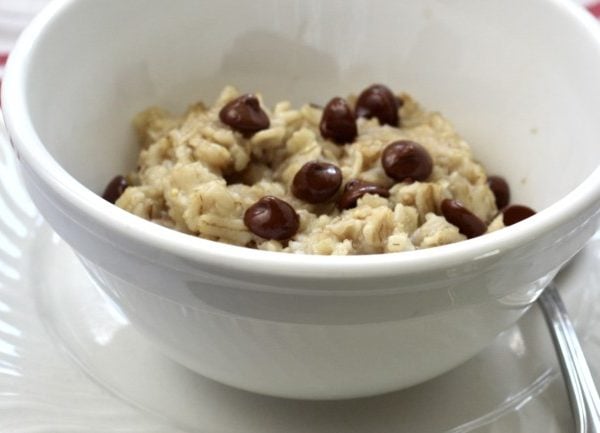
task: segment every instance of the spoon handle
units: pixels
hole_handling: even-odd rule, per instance
[[[596,387],[573,326],[568,316],[564,304],[553,282],[544,291],[538,300],[547,322],[561,367],[571,406],[577,433],[600,433],[600,399]]]

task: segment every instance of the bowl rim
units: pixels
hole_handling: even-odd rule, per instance
[[[246,273],[303,278],[333,279],[376,278],[424,272],[436,269],[446,269],[490,257],[499,256],[505,252],[535,239],[595,206],[596,215],[600,206],[600,167],[596,168],[584,181],[556,202],[524,221],[477,238],[429,249],[381,254],[345,256],[329,256],[272,252],[231,245],[187,235],[140,218],[107,202],[70,175],[48,152],[37,134],[28,111],[26,82],[33,49],[58,16],[75,4],[77,0],[54,0],[34,19],[21,35],[8,59],[2,88],[3,114],[14,148],[49,189],[96,223],[123,238],[196,262]],[[559,9],[566,19],[574,20],[586,31],[586,35],[596,44],[596,55],[600,57],[600,28],[594,18],[582,8],[567,0],[546,0],[547,6]],[[129,251],[126,243],[120,243],[117,247]]]

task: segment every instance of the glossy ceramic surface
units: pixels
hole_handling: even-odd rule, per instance
[[[91,275],[142,333],[172,359],[210,378],[246,389],[274,395],[307,398],[338,398],[370,395],[410,386],[445,372],[472,357],[525,312],[543,286],[597,229],[600,200],[600,127],[594,116],[600,101],[600,89],[592,85],[600,72],[600,33],[594,20],[568,2],[533,0],[483,3],[475,0],[414,2],[410,1],[344,2],[296,1],[283,7],[275,0],[248,3],[175,0],[165,10],[163,1],[55,1],[23,35],[9,62],[3,92],[8,126],[21,161],[24,182],[35,203],[51,226],[74,248]],[[267,99],[316,100],[361,88],[375,80],[410,91],[431,108],[439,108],[458,125],[489,169],[516,181],[515,198],[543,212],[510,228],[460,244],[396,255],[349,257],[308,257],[249,250],[197,239],[145,222],[103,201],[95,194],[114,173],[133,167],[135,147],[129,122],[135,112],[152,103],[180,109],[186,101],[213,97],[221,85],[232,82],[244,89],[264,89]]]
[[[519,323],[499,336],[490,347],[464,365],[434,380],[407,390],[375,398],[332,402],[304,402],[263,397],[223,386],[193,373],[166,357],[136,331],[117,305],[94,285],[70,248],[45,223],[29,199],[18,178],[14,159],[7,143],[0,135],[0,239],[0,420],[0,430],[15,433],[35,432],[106,433],[114,432],[165,433],[189,432],[276,433],[305,432],[307,428],[316,433],[350,432],[479,433],[510,432],[521,433],[556,433],[568,431],[571,425],[568,405],[551,346],[540,312],[535,307]],[[561,274],[558,281],[578,329],[595,376],[600,374],[599,270],[600,236],[595,236],[584,250]]]

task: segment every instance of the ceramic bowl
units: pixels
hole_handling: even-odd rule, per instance
[[[593,19],[567,1],[543,0],[372,1],[256,0],[252,2],[193,0],[60,0],[51,4],[26,30],[8,62],[2,97],[5,118],[30,195],[51,226],[73,247],[94,280],[136,326],[167,355],[200,374],[235,387],[278,396],[323,399],[365,396],[407,387],[446,372],[480,351],[527,310],[545,285],[598,228],[600,200],[600,122],[596,121],[600,98],[600,30]],[[98,196],[109,178],[134,168],[138,149],[130,122],[135,113],[153,104],[180,111],[196,100],[213,100],[223,85],[233,84],[244,91],[261,91],[269,104],[279,100],[325,102],[332,96],[357,92],[375,81],[409,92],[430,109],[442,111],[469,142],[490,173],[504,174],[512,186],[514,200],[534,207],[540,213],[506,229],[457,244],[413,252],[355,257],[321,257],[257,251],[199,239],[144,221],[104,201]]]

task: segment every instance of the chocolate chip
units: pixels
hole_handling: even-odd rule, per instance
[[[323,112],[320,124],[320,131],[323,138],[328,139],[338,144],[344,144],[353,142],[358,133],[356,122],[351,108],[345,100],[336,96],[327,104]]]
[[[120,175],[117,175],[108,183],[102,195],[104,199],[114,204],[123,193],[128,186],[126,178]]]
[[[340,187],[342,182],[342,174],[340,169],[336,166],[325,162],[314,161],[304,164],[294,177],[291,189],[294,196],[309,203],[322,203],[328,200],[334,196]]]
[[[359,96],[355,108],[357,117],[373,118],[374,117],[378,119],[381,125],[387,124],[393,126],[398,126],[400,122],[398,112],[400,106],[398,100],[388,87],[380,84],[375,84],[364,90]]]
[[[384,197],[389,197],[389,193],[388,189],[382,186],[372,183],[360,180],[361,179],[354,179],[347,182],[341,195],[338,201],[338,208],[341,210],[348,209],[356,206],[358,199],[359,199],[366,194],[375,194]]]
[[[220,110],[219,115],[220,120],[225,124],[229,126],[234,130],[239,132],[246,137],[250,137],[257,132],[269,128],[270,124],[268,116],[262,109],[256,96],[249,94],[245,94],[229,102]]]
[[[463,235],[470,239],[484,234],[487,230],[486,224],[479,218],[470,211],[460,202],[456,200],[446,199],[441,202],[441,210],[443,215],[448,222],[456,226]]]
[[[297,233],[299,226],[299,217],[291,205],[284,201],[273,196],[265,196],[248,208],[244,215],[244,223],[251,232],[265,239],[286,240],[291,238]]]
[[[384,150],[382,154],[381,160],[383,168],[387,175],[399,182],[408,181],[425,181],[430,175],[433,168],[433,162],[431,157],[425,148],[419,144],[415,142],[407,140],[401,140],[389,144]]]
[[[507,207],[502,210],[503,216],[503,221],[506,227],[517,223],[521,221],[534,215],[536,212],[530,208],[522,205],[512,205]]]
[[[490,188],[494,195],[497,208],[501,209],[505,207],[509,204],[510,200],[510,189],[505,179],[499,176],[488,176],[487,182]]]

